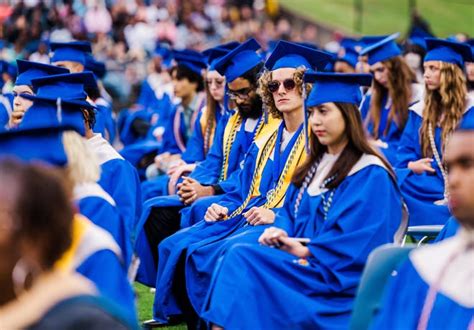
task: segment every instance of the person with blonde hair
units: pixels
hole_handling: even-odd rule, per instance
[[[24,95],[34,102],[17,130],[13,130],[12,134],[19,130],[53,130],[60,126],[62,130],[54,139],[56,150],[50,150],[46,147],[35,150],[37,158],[65,170],[65,175],[73,187],[74,191],[73,197],[79,209],[74,218],[72,243],[58,263],[58,267],[64,270],[74,270],[91,280],[95,284],[102,295],[115,301],[123,307],[123,312],[135,320],[135,312],[133,291],[127,279],[128,265],[127,261],[129,250],[122,251],[116,240],[124,246],[123,241],[130,239],[130,235],[124,229],[124,223],[116,209],[109,203],[114,200],[95,184],[101,173],[92,153],[86,146],[86,141],[81,135],[85,132],[83,109],[94,110],[93,106],[87,102],[84,86],[91,74],[79,73],[80,74],[58,75],[32,80],[33,87],[37,92],[35,96]],[[20,155],[24,150],[9,149]],[[90,216],[92,221],[86,218],[83,214]],[[27,153],[33,153],[28,148]]]
[[[451,215],[447,205],[449,190],[446,183],[447,173],[443,157],[445,148],[450,138],[462,119],[474,117],[474,99],[468,95],[466,87],[466,80],[463,70],[464,62],[471,60],[472,54],[468,45],[446,40],[431,38],[426,38],[428,50],[424,60],[424,67],[425,93],[424,100],[417,103],[410,108],[409,117],[398,150],[398,160],[397,164],[400,186],[410,212],[410,225],[437,224],[444,224]]]

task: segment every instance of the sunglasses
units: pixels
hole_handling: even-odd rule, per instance
[[[272,93],[278,92],[281,82],[276,80],[272,80],[274,81],[271,81],[267,84],[268,90]],[[290,91],[294,89],[296,86],[296,82],[292,79],[285,79],[282,83],[286,91]]]

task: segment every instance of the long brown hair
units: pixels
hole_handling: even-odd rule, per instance
[[[209,87],[207,83],[205,83],[206,101],[206,109],[204,113],[203,112],[205,126],[203,127],[204,135],[204,154],[207,154],[210,148],[212,143],[211,139],[216,126],[216,111],[218,108],[218,103],[211,95]],[[225,86],[225,79],[224,84]]]
[[[383,134],[386,135],[393,120],[402,131],[405,126],[408,116],[408,110],[412,95],[411,84],[416,81],[416,75],[401,57],[397,56],[381,62],[388,71],[388,88],[384,87],[374,79],[373,82],[371,100],[368,119],[373,123],[373,138],[379,139],[379,131],[382,109],[382,101],[387,92],[392,102],[386,125]]]
[[[431,157],[433,154],[430,144],[429,129],[430,124],[433,129],[439,124],[442,130],[441,145],[442,151],[447,143],[448,138],[460,122],[466,106],[467,98],[466,80],[462,71],[457,65],[440,61],[440,87],[436,90],[425,90],[425,95],[422,125],[420,131],[420,142],[422,151],[424,157]]]
[[[328,183],[327,188],[330,189],[336,188],[346,177],[352,168],[357,162],[363,154],[369,154],[379,157],[393,177],[395,177],[391,166],[385,158],[371,146],[366,137],[358,107],[351,103],[334,103],[341,112],[345,123],[346,131],[348,142],[338,159],[325,179],[335,176],[335,179]],[[296,170],[292,180],[295,185],[300,188],[313,164],[320,161],[323,156],[328,150],[327,146],[320,143],[316,136],[311,131],[310,138],[310,154],[303,165]]]

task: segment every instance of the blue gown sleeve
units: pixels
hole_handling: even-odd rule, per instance
[[[360,108],[362,121],[364,122],[369,112],[371,99],[371,95],[370,95],[367,93],[364,97],[361,104]]]
[[[138,220],[141,213],[141,199],[140,182],[137,171],[128,161],[120,159],[114,159],[107,162],[102,165],[102,174],[98,184],[112,196],[126,224],[128,231],[132,232],[135,225]]]
[[[236,183],[233,189],[225,194],[224,198],[218,204],[225,207],[229,210],[229,214],[231,213],[241,205],[246,197],[249,191],[255,168],[256,160],[257,155],[259,150],[255,143],[253,143],[245,157],[243,169],[238,172],[238,176],[234,182]]]
[[[419,143],[419,127],[420,117],[413,111],[409,111],[409,117],[402,135],[397,152],[397,161],[396,168],[407,168],[409,161],[415,161],[421,158],[421,155],[417,151],[416,147]]]
[[[169,152],[171,154],[181,154],[182,152],[177,143],[174,133],[174,120],[177,110],[177,106],[175,106],[166,121],[164,125],[165,130],[164,130],[162,142],[162,148],[159,153]]]
[[[288,190],[283,207],[277,209],[275,219],[274,226],[286,231],[289,237],[294,236],[294,224],[293,226],[294,218],[294,209],[297,196],[298,196],[299,190],[294,184],[291,184]]]
[[[312,255],[311,259],[316,263],[316,268],[319,274],[317,282],[313,283],[318,286],[318,291],[329,294],[339,291],[341,286],[347,288],[355,294],[366,260],[370,252],[379,245],[393,242],[394,236],[400,224],[402,216],[402,208],[400,192],[386,170],[378,166],[370,166],[346,178],[337,189],[325,220],[319,219],[315,235],[311,240],[308,247]],[[319,212],[317,216],[323,216]],[[348,271],[349,267],[353,272]]]
[[[128,282],[127,275],[116,255],[111,250],[102,250],[93,254],[80,265],[76,271],[93,282],[101,294],[102,295],[107,298],[122,306],[124,311],[127,311],[129,318],[136,320],[136,316],[134,299],[134,295],[130,283]],[[106,268],[107,272],[103,272]]]
[[[194,129],[192,134],[186,144],[186,150],[182,153],[182,158],[186,163],[190,164],[202,161],[205,157],[204,150],[204,137],[202,133],[201,119],[203,112],[201,111],[197,116],[194,125]]]
[[[150,86],[147,80],[145,79],[142,84],[140,94],[137,103],[141,105],[146,109],[153,101],[154,96],[155,98],[155,94],[154,92]]]
[[[223,117],[219,122],[216,128],[213,143],[204,161],[198,163],[196,167],[190,176],[198,181],[202,184],[212,184],[216,183],[219,178],[221,171],[222,167],[223,155],[223,143],[224,133],[225,127],[227,123],[227,117]]]
[[[389,329],[393,330],[416,329],[420,315],[424,299],[428,288],[426,284],[419,280],[419,276],[410,261],[408,260],[398,269],[397,276],[390,279],[385,289],[381,304],[381,308],[370,326],[371,329]]]

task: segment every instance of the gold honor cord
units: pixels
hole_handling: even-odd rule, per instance
[[[224,135],[223,161],[221,172],[218,182],[223,181],[227,179],[227,172],[230,153],[231,147],[235,140],[237,132],[237,129],[242,122],[242,118],[237,111],[229,120],[229,121],[225,128]]]
[[[304,151],[304,131],[302,130],[299,135],[286,162],[275,189],[272,189],[267,195],[267,200],[263,207],[266,208],[270,208],[278,206],[282,204],[295,169],[305,160],[306,154]],[[240,207],[233,212],[229,217],[230,218],[240,215],[247,206],[251,199],[260,195],[259,191],[259,187],[264,168],[273,150],[280,152],[275,149],[278,130],[274,132],[264,145],[263,150],[257,158],[257,165],[251,183],[248,195]]]
[[[292,149],[292,151],[289,156],[282,173],[280,176],[278,183],[275,189],[272,189],[270,194],[267,194],[267,200],[263,207],[268,209],[269,208],[280,207],[283,205],[288,187],[290,185],[293,174],[297,167],[299,167],[306,159],[305,142],[304,144],[305,136],[304,130],[302,130],[299,135],[295,144]]]

